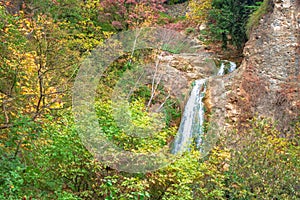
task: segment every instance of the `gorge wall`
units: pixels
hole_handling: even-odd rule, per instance
[[[265,15],[260,21],[258,26],[252,32],[243,52],[244,58],[239,68],[233,73],[227,75],[221,79],[209,81],[210,88],[207,99],[209,107],[218,123],[228,126],[235,124],[241,125],[248,120],[256,116],[264,118],[270,118],[278,122],[278,129],[284,132],[288,132],[291,123],[299,119],[300,103],[300,77],[299,73],[300,51],[300,37],[299,33],[300,17],[300,0],[273,0],[274,7],[272,12]]]

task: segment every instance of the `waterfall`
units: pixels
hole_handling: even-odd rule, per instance
[[[224,62],[222,62],[219,70],[217,74],[219,76],[223,75],[224,74],[225,66]]]
[[[195,81],[189,98],[185,106],[184,111],[179,128],[179,129],[174,141],[173,146],[171,153],[175,154],[184,152],[187,148],[189,149],[191,144],[194,140],[197,148],[200,149],[201,141],[201,137],[204,133],[203,126],[205,114],[204,104],[203,99],[205,95],[206,89],[206,83],[207,79],[201,79]],[[219,69],[217,73],[218,77],[224,75],[225,71],[225,67],[226,67],[224,62],[222,62]],[[226,71],[231,72],[236,69],[236,63],[229,61],[225,61],[230,63],[230,67]]]
[[[229,61],[230,64],[229,73],[233,72],[236,68],[236,63],[235,63],[231,61]]]
[[[172,148],[172,153],[175,154],[179,152],[183,152],[191,143],[191,139],[196,135],[192,135],[196,133],[200,136],[203,132],[204,112],[204,108],[202,100],[205,94],[206,86],[205,87],[206,79],[199,79],[201,80],[196,80],[192,90],[191,93],[190,97],[187,102],[184,111],[182,118],[177,135],[175,140],[173,150]],[[196,136],[197,137],[198,141],[197,142],[199,146],[200,144],[200,137]]]

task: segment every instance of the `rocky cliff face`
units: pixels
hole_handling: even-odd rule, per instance
[[[299,73],[300,51],[299,25],[300,25],[300,0],[273,0],[274,6],[272,13],[267,14],[260,22],[259,26],[252,32],[249,40],[244,49],[244,59],[238,70],[231,74],[226,76],[221,81],[211,81],[208,102],[220,125],[226,122],[228,127],[234,123],[241,124],[247,120],[255,116],[259,116],[265,118],[270,118],[279,122],[278,128],[285,132],[289,131],[289,124],[299,118],[300,104],[300,77]],[[222,94],[226,90],[226,96]]]

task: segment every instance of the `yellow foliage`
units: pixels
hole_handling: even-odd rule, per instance
[[[191,21],[193,21],[199,24],[200,22],[200,24],[206,21],[206,17],[207,19],[208,11],[213,7],[211,6],[212,0],[192,0],[189,2],[189,6],[190,10],[186,15],[187,18]]]
[[[80,59],[80,54],[78,50],[69,48],[73,41],[69,40],[69,35],[66,29],[61,29],[67,22],[56,22],[51,18],[45,15],[38,15],[37,19],[29,18],[22,16],[14,19],[13,23],[7,23],[4,30],[9,32],[9,34],[0,34],[0,40],[6,42],[1,49],[2,56],[0,60],[0,64],[3,69],[1,72],[1,77],[5,77],[0,80],[4,91],[0,93],[1,103],[3,103],[5,108],[5,118],[7,123],[12,119],[18,117],[19,114],[28,114],[32,116],[43,113],[49,113],[51,109],[57,109],[63,106],[62,100],[67,94],[63,92],[67,87],[71,87],[70,82],[70,76],[75,70]]]

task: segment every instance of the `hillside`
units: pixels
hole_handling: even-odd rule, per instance
[[[0,200],[58,199],[63,200],[83,199],[124,200],[259,199],[300,199],[299,141],[300,137],[300,76],[299,72],[300,50],[300,0],[167,0],[0,0]]]

